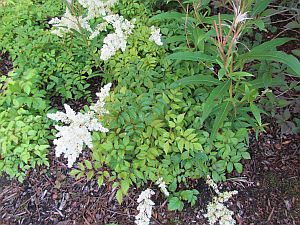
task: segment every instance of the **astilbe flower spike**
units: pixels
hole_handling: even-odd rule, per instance
[[[64,154],[64,157],[68,159],[68,167],[72,167],[72,166],[82,151],[84,145],[85,145],[92,149],[93,148],[91,131],[99,131],[105,133],[110,131],[101,124],[96,116],[98,115],[102,116],[103,114],[108,113],[105,109],[105,99],[109,94],[109,90],[111,86],[111,82],[102,88],[100,93],[96,93],[99,98],[95,105],[91,107],[90,111],[84,114],[80,112],[76,113],[69,105],[65,104],[64,103],[65,113],[61,112],[57,112],[53,114],[49,113],[47,117],[53,120],[66,124],[62,126],[56,125],[55,124],[55,128],[59,131],[56,135],[57,138],[53,142],[55,146],[56,156],[58,157],[62,154]]]
[[[152,212],[152,207],[156,204],[151,200],[151,196],[155,194],[155,192],[151,189],[147,189],[141,192],[137,201],[139,204],[137,208],[137,209],[139,212],[139,213],[135,218],[135,224],[140,225],[149,225]]]
[[[159,46],[162,46],[163,44],[162,40],[161,42],[161,37],[160,28],[157,28],[153,26],[151,26],[151,35],[149,39],[149,40],[154,42],[155,43]]]
[[[206,183],[216,192],[217,196],[213,197],[213,200],[208,204],[207,209],[207,213],[203,216],[208,219],[210,225],[215,225],[218,221],[220,225],[232,225],[236,224],[236,222],[233,218],[234,213],[225,206],[224,203],[228,201],[232,196],[237,194],[238,192],[237,191],[223,192],[221,193],[218,189],[217,184],[215,184],[213,180],[208,176],[207,179]]]

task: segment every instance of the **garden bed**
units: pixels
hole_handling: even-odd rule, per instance
[[[0,74],[8,85],[0,91],[3,112],[9,111],[0,120],[14,136],[10,129],[10,113],[22,112],[16,116],[34,124],[27,131],[41,136],[37,138],[32,135],[28,142],[42,147],[39,153],[28,153],[33,158],[24,159],[12,149],[14,160],[22,166],[14,166],[0,153],[0,166],[8,164],[11,168],[1,167],[5,174],[0,177],[0,224],[42,224],[69,225],[74,224],[127,225],[134,224],[139,210],[138,198],[146,188],[151,188],[156,193],[150,198],[154,203],[150,225],[208,224],[207,207],[216,195],[215,189],[209,187],[206,175],[211,175],[215,181],[222,181],[222,176],[229,178],[224,182],[218,182],[220,191],[239,191],[226,204],[234,214],[233,218],[239,225],[273,224],[300,225],[300,151],[299,118],[300,114],[299,75],[299,52],[295,53],[299,45],[300,35],[299,30],[285,27],[291,20],[289,14],[268,16],[281,3],[277,1],[261,10],[259,4],[254,4],[258,14],[237,22],[237,14],[248,17],[236,8],[234,3],[221,6],[224,2],[219,1],[209,4],[199,11],[206,21],[197,25],[193,24],[198,18],[188,4],[174,1],[169,4],[152,0],[144,4],[130,5],[124,0],[115,9],[132,19],[132,12],[143,10],[144,14],[137,25],[139,30],[133,32],[132,43],[128,43],[130,51],[116,50],[112,56],[100,54],[101,61],[96,54],[103,50],[98,43],[89,40],[81,34],[80,26],[72,30],[57,30],[68,37],[57,37],[49,31],[60,28],[56,19],[48,24],[52,17],[62,12],[62,4],[56,3],[46,16],[33,12],[36,17],[30,15],[30,7],[39,12],[39,8],[30,4],[31,0],[21,0],[26,2],[26,11],[18,11],[20,20],[15,25],[7,15],[0,10],[0,15],[11,28],[0,27],[9,36],[0,36],[8,46],[0,46],[6,53],[0,53]],[[106,120],[105,127],[110,125],[109,134],[91,135],[95,149],[82,145],[82,151],[73,166],[77,171],[72,175],[68,159],[54,155],[59,145],[53,140],[57,127],[47,118],[49,111],[67,111],[66,104],[76,112],[87,112],[101,120]],[[265,58],[251,61],[242,61],[231,67],[230,73],[222,68],[227,62],[252,52],[236,46],[240,28],[247,30],[244,41],[247,45],[256,47],[268,42],[270,51],[277,55],[293,54],[292,63],[283,59],[276,63]],[[234,22],[227,22],[233,18],[223,19],[228,26],[221,25],[221,17],[214,17],[214,25],[206,15],[206,7],[210,7],[213,13],[233,14],[231,7],[235,8]],[[178,89],[177,82],[194,76],[196,83],[200,80],[194,75],[204,71],[212,78],[201,76],[214,84],[190,83]],[[100,98],[103,84],[112,83],[108,105],[111,115],[105,116],[104,100]],[[165,196],[156,183],[164,175],[171,194]],[[116,16],[123,23],[127,23],[121,36],[130,36],[135,19],[128,21]],[[193,195],[197,200],[193,207],[181,193],[195,189],[199,194]],[[209,64],[198,61],[194,57],[205,48]],[[35,31],[38,37],[32,37],[21,29],[22,25]],[[223,83],[226,90],[220,96],[211,96]],[[100,113],[88,108],[96,102],[103,105]],[[226,38],[222,37],[222,32],[226,33],[230,24],[230,32],[236,32],[229,43],[230,35]],[[263,81],[263,85],[248,92],[254,81]],[[244,150],[248,140],[240,133],[249,131],[249,150]],[[181,16],[182,21],[176,19],[164,21],[163,17],[175,16]],[[253,20],[254,29],[245,28],[244,24]],[[162,24],[161,30],[144,22]],[[222,119],[217,112],[221,108],[227,113]],[[176,159],[180,161],[178,165],[180,172],[172,165]],[[16,136],[23,140],[22,132],[16,129]],[[49,140],[49,155],[43,152]],[[30,163],[41,158],[39,167]],[[30,98],[42,102],[35,107]],[[170,207],[172,199],[178,199],[177,204]],[[161,43],[161,31],[167,42]],[[23,16],[30,19],[30,23],[24,23]],[[278,76],[284,85],[274,81]],[[262,24],[273,32],[261,29]],[[228,53],[228,58],[222,56],[221,51]],[[209,30],[211,36],[201,36]],[[283,38],[293,37],[297,40],[277,39]],[[246,121],[241,108],[246,109]],[[268,80],[278,84],[269,86]],[[167,13],[176,6],[176,12]],[[287,13],[296,13],[292,7]],[[232,53],[229,49],[233,46],[237,47]],[[204,164],[194,162],[196,157]],[[10,49],[15,61],[11,62]],[[155,21],[151,13],[158,14]],[[230,154],[224,156],[228,146]],[[183,210],[174,210],[180,208],[180,204],[184,205]],[[9,178],[8,173],[19,178]],[[12,77],[6,76],[13,69]],[[162,163],[169,163],[166,170]],[[27,56],[35,58],[28,62]],[[203,117],[205,109],[210,112]],[[16,9],[7,9],[10,14]],[[104,57],[113,57],[108,62]],[[41,8],[48,13],[47,6]],[[101,175],[104,182],[99,185]],[[189,18],[193,25],[188,27]],[[21,171],[28,162],[28,168]],[[103,176],[103,170],[110,175]],[[31,116],[42,119],[32,120]],[[15,99],[21,99],[22,103],[18,103]],[[200,36],[198,43],[194,38]],[[147,154],[154,149],[153,155]],[[23,4],[17,4],[20,10]],[[6,141],[3,145],[6,153]],[[8,143],[17,143],[18,139]],[[145,165],[140,165],[142,158]],[[240,123],[243,129],[238,129]],[[103,41],[102,35],[98,40]],[[51,1],[44,1],[51,5]]]

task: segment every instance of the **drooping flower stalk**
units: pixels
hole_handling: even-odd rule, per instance
[[[141,192],[137,201],[139,204],[137,208],[137,209],[139,212],[139,214],[135,216],[135,224],[140,225],[149,225],[152,212],[152,207],[156,204],[151,200],[151,196],[155,194],[155,192],[151,189],[147,189]]]

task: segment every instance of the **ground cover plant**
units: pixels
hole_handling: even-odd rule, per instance
[[[0,28],[0,52],[8,55],[13,64],[13,70],[1,76],[0,91],[0,173],[23,182],[30,178],[30,174],[36,169],[49,167],[53,161],[59,161],[65,168],[74,183],[97,184],[99,188],[110,185],[113,196],[121,206],[133,188],[141,190],[137,199],[137,212],[132,223],[141,224],[151,223],[155,201],[151,200],[156,190],[160,190],[169,211],[180,211],[197,204],[204,192],[194,185],[194,181],[205,180],[216,195],[204,208],[203,216],[211,224],[235,224],[234,213],[223,204],[238,193],[233,190],[220,192],[216,183],[223,183],[230,177],[244,172],[245,165],[251,158],[248,148],[253,134],[258,139],[268,126],[264,117],[269,114],[276,118],[282,132],[297,133],[298,119],[296,110],[285,109],[283,115],[269,105],[294,107],[298,100],[276,99],[272,90],[283,90],[282,95],[290,91],[299,89],[300,64],[294,48],[291,55],[278,48],[297,39],[290,37],[275,37],[266,41],[256,35],[273,28],[269,23],[270,16],[281,11],[272,8],[272,1],[179,1],[99,0],[57,1],[14,0],[3,2],[0,8],[1,23]],[[293,12],[296,3],[281,3],[280,7]],[[297,27],[297,19],[287,27]],[[57,212],[61,213],[64,207],[61,203]],[[67,158],[54,158],[53,154]]]

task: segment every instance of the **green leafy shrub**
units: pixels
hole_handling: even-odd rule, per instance
[[[47,156],[49,145],[48,140],[50,135],[49,124],[44,116],[44,111],[48,109],[48,102],[44,99],[45,91],[40,91],[36,85],[39,81],[39,77],[35,70],[28,70],[23,74],[19,74],[16,72],[10,72],[7,77],[2,75],[0,87],[3,91],[0,95],[0,129],[1,133],[0,142],[0,175],[4,172],[8,174],[11,177],[16,177],[19,181],[23,181],[27,171],[37,165],[49,165]]]
[[[16,177],[19,181],[23,181],[27,171],[37,165],[49,165],[47,156],[49,147],[48,140],[50,134],[49,125],[43,116],[36,116],[24,109],[14,109],[16,108],[6,109],[1,108],[0,119],[0,128],[1,134],[5,134],[0,136],[0,174],[4,172],[8,174],[11,177]]]
[[[156,182],[161,176],[168,185],[168,189],[174,194],[169,199],[176,198],[194,203],[196,193],[184,193],[177,196],[179,184],[188,185],[189,179],[203,178],[211,174],[216,181],[226,180],[225,174],[234,170],[241,172],[242,168],[241,159],[249,159],[246,142],[247,136],[247,130],[243,128],[232,130],[230,122],[223,126],[212,144],[209,141],[210,134],[208,129],[201,124],[201,116],[203,112],[201,105],[209,93],[210,87],[203,86],[183,87],[177,87],[173,85],[174,81],[201,71],[205,66],[191,68],[189,63],[173,63],[165,57],[166,49],[158,46],[149,40],[150,32],[150,24],[144,17],[136,20],[134,33],[129,37],[127,49],[124,53],[118,53],[105,64],[105,73],[111,76],[104,77],[105,81],[118,81],[112,93],[107,100],[107,107],[109,114],[104,117],[105,125],[110,131],[106,134],[93,133],[93,141],[92,161],[85,161],[85,164],[79,163],[77,168],[70,173],[79,179],[86,175],[87,179],[97,178],[100,186],[107,179],[114,182],[113,187],[119,188],[116,194],[118,201],[122,202],[122,198],[132,184],[143,185],[149,181]]]

